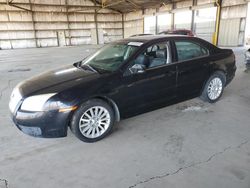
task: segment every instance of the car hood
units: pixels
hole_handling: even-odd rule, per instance
[[[98,78],[101,74],[91,71],[85,70],[78,68],[73,65],[69,65],[69,66],[62,67],[48,72],[43,73],[39,75],[26,80],[19,84],[19,89],[23,96],[27,96],[32,94],[39,94],[51,92],[59,92],[80,83],[85,82]]]

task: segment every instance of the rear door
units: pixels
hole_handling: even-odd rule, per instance
[[[208,76],[209,72],[209,61],[210,63],[209,54],[209,50],[203,46],[199,43],[198,42],[187,39],[181,39],[179,40],[175,40],[174,43],[176,55],[177,75],[177,90],[178,96],[186,97],[191,96],[195,96],[199,94],[202,88],[204,83]]]

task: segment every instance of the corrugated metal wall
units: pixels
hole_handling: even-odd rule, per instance
[[[219,43],[217,43],[221,46],[240,46],[244,45],[244,34],[246,22],[247,10],[247,5],[245,1],[243,0],[224,0],[222,6],[221,21],[219,37]]]
[[[143,33],[143,22],[142,11],[135,11],[137,12],[133,12],[125,14],[124,15],[124,37],[126,38],[132,35],[137,34]]]
[[[219,41],[219,45],[224,46],[238,46],[239,42],[238,36],[239,37],[240,19],[236,19],[238,18],[234,19],[225,19],[221,20],[220,34]]]
[[[221,19],[221,23],[219,31],[219,46],[239,46],[244,45],[244,38],[246,22],[247,10],[247,0],[223,0],[222,9]],[[154,22],[153,24],[149,23],[150,19],[145,17],[151,16],[152,23],[155,19],[156,21],[155,16],[160,15],[157,13],[164,14],[164,13],[174,15],[174,20],[172,21],[166,19],[167,26],[164,26],[165,30],[172,28],[183,29],[191,29],[191,23],[192,25],[191,17],[192,1],[188,0],[184,2],[179,2],[174,5],[170,4],[162,7],[157,11],[156,9],[146,9],[144,12],[144,26],[145,30],[144,33],[155,33],[156,31]],[[215,31],[216,11],[215,0],[197,0],[196,8],[194,10],[194,22],[193,29],[197,36],[206,40],[212,42]],[[197,20],[198,12],[211,8],[211,11],[205,16],[199,17],[199,21]],[[158,26],[158,31],[163,30],[159,24]]]
[[[197,10],[195,11],[194,26],[195,35],[201,38],[210,42],[212,43],[215,30],[216,18],[216,12],[217,8],[215,7],[209,7],[211,8],[206,8]]]
[[[14,0],[14,2],[25,9],[29,9],[33,11],[23,10],[19,8],[8,6],[5,0],[0,0],[0,49],[39,47],[73,45],[89,44],[104,43],[130,36],[136,34],[144,33],[150,32],[154,33],[173,28],[182,28],[191,29],[191,14],[192,0],[165,5],[158,9],[146,9],[143,11],[139,11],[123,14],[106,9],[101,9],[96,16],[94,8],[84,8],[84,6],[94,6],[93,2],[88,0]],[[247,5],[246,0],[223,0],[223,6],[222,10],[220,31],[219,38],[219,45],[226,46],[244,45],[244,32],[246,23]],[[195,18],[193,28],[197,36],[205,39],[211,42],[215,28],[215,24],[214,20],[203,22],[197,22]],[[155,25],[147,27],[147,22],[143,21],[146,16],[158,16],[158,26]],[[213,6],[214,0],[197,0],[197,6],[202,6],[210,4]],[[182,19],[185,11],[188,12],[188,16],[185,16],[186,23],[177,22]],[[232,27],[236,30],[232,33]],[[171,15],[171,17],[165,15],[167,14]],[[171,21],[174,16],[174,22]]]
[[[192,13],[192,11],[181,11],[183,12],[178,12],[174,14],[174,28],[177,29],[186,29],[191,30]]]
[[[29,4],[29,0],[16,0],[12,3],[15,3],[19,6],[26,9],[32,10],[32,12],[13,7],[6,4],[6,0],[0,0],[0,48],[3,49],[19,48],[42,47],[89,44],[95,44],[97,41],[96,25],[98,28],[100,43],[108,42],[123,38],[122,19],[122,14],[106,9],[101,9],[97,14],[96,21],[97,19],[97,25],[95,22],[95,9],[87,9],[83,6],[94,6],[93,2],[86,0],[30,0],[32,4]]]

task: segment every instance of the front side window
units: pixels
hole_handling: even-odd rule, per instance
[[[155,44],[149,47],[134,60],[133,65],[136,64],[140,64],[144,66],[146,70],[147,69],[153,68],[155,67],[164,65],[168,63],[169,63],[169,50],[167,42],[165,43],[161,43]]]
[[[177,52],[178,57],[178,61],[190,60],[191,59],[208,55],[208,50],[205,48],[195,43],[187,41],[176,41],[175,44]]]
[[[120,66],[124,62],[138,49],[138,46],[134,46],[126,44],[110,44],[105,46],[89,57],[83,61],[81,65],[86,65],[90,66],[94,69],[98,70],[111,71],[111,72],[117,70]]]

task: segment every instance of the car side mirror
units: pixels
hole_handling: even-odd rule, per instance
[[[145,66],[140,64],[136,64],[131,67],[129,69],[132,74],[143,73],[145,72]]]

